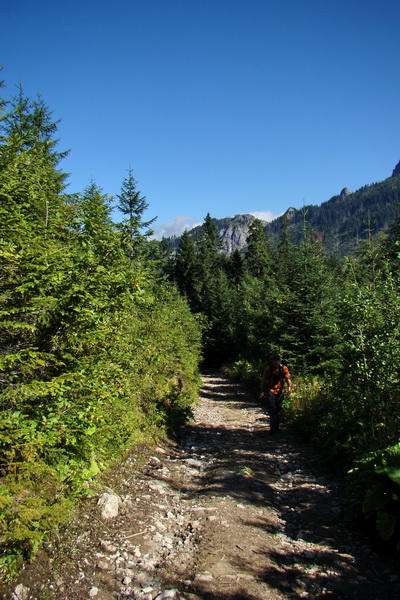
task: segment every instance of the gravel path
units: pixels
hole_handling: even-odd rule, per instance
[[[200,405],[194,410],[194,419],[179,441],[154,448],[145,457],[144,464],[133,454],[111,473],[108,485],[101,493],[118,499],[118,516],[102,518],[97,497],[85,503],[80,513],[61,536],[48,542],[34,564],[26,569],[4,598],[15,600],[168,600],[279,600],[283,599],[400,600],[400,580],[347,524],[342,507],[343,490],[312,450],[300,442],[284,424],[282,434],[268,435],[268,420],[262,408],[244,387],[218,374],[204,374]]]

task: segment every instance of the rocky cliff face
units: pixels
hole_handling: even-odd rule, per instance
[[[229,254],[236,250],[241,250],[246,247],[250,226],[256,218],[251,215],[241,215],[235,218],[226,225],[223,224],[217,225],[218,234],[223,244],[223,251],[228,254]],[[221,220],[225,222],[225,219]]]
[[[213,219],[216,227],[217,233],[222,243],[222,251],[229,254],[236,250],[241,250],[247,246],[247,238],[249,234],[249,230],[256,217],[250,214],[244,214],[233,217],[228,217],[221,219]],[[192,229],[189,233],[194,237],[202,230],[202,224]],[[268,223],[262,221],[265,225]],[[179,238],[175,241],[179,242]]]

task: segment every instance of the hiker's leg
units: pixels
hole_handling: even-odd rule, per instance
[[[268,402],[268,409],[270,420],[270,427],[271,431],[276,430],[278,427],[278,415],[276,403],[276,396],[272,392],[268,392],[267,400]]]
[[[283,399],[284,395],[285,394],[281,393],[277,395],[276,395],[275,399],[276,413],[276,429],[278,429],[279,428],[281,411],[282,407]]]

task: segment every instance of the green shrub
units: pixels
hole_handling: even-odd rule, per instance
[[[124,455],[127,450],[164,434],[176,431],[189,417],[199,389],[200,331],[185,302],[171,288],[159,286],[155,292],[150,285],[143,300],[130,299],[117,311],[86,317],[86,326],[82,328],[82,312],[78,313],[76,330],[73,322],[53,339],[60,356],[67,356],[63,361],[57,359],[59,373],[52,377],[44,356],[32,351],[32,369],[20,370],[18,378],[10,378],[2,389],[2,426],[0,430],[0,448],[2,479],[0,501],[3,510],[0,525],[1,564],[4,576],[10,576],[19,559],[25,559],[35,552],[44,536],[66,518],[75,498],[87,493],[87,483]],[[9,374],[18,367],[17,354],[6,356]],[[41,362],[44,378],[38,379],[37,366]]]

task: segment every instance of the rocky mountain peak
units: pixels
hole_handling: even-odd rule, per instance
[[[289,221],[293,219],[297,213],[297,211],[295,208],[291,207],[284,213],[285,218]]]
[[[223,248],[222,248],[225,253],[229,254],[235,250],[240,250],[246,247],[249,233],[249,228],[256,218],[250,214],[245,214],[243,215],[238,215],[232,219],[222,219],[218,224],[218,237],[222,240]]]
[[[395,167],[392,173],[392,177],[395,177],[400,175],[400,160]]]

